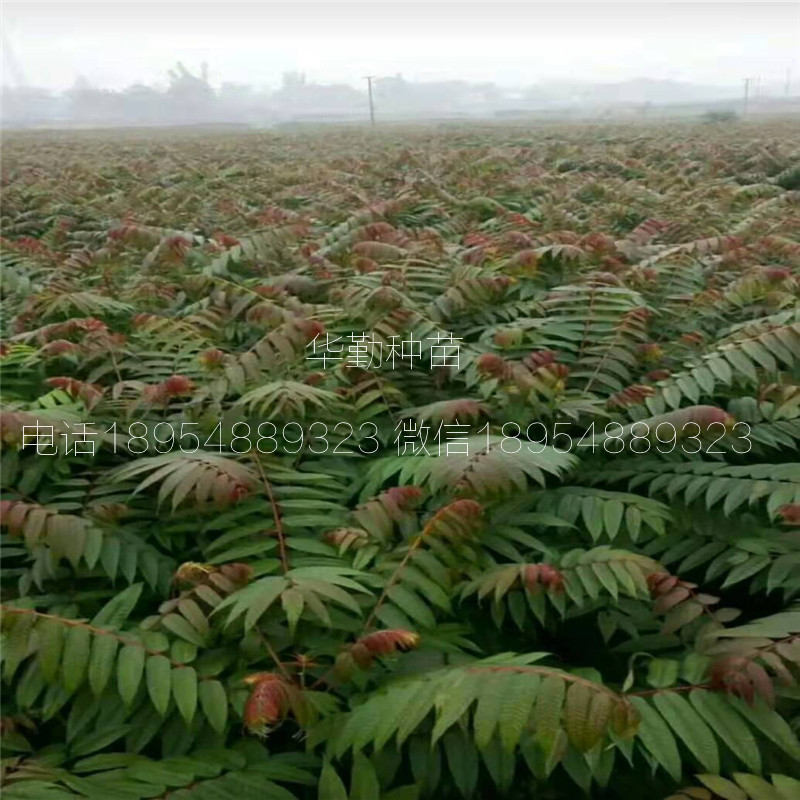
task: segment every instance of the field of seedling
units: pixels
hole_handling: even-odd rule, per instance
[[[245,133],[183,130],[7,134],[3,145],[0,358],[2,469],[2,792],[8,800],[167,798],[171,800],[415,800],[419,799],[794,800],[800,796],[800,144],[796,123],[727,122],[661,125],[454,125]]]

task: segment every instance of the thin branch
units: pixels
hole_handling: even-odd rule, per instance
[[[690,685],[660,688],[629,693],[624,696],[631,697],[645,697],[670,692],[674,693],[694,690],[699,689],[711,690],[713,687],[709,684],[698,684],[696,685]]]
[[[385,601],[389,591],[393,588],[412,555],[421,543],[426,531],[423,531],[414,541],[410,546],[408,551],[388,581],[365,623],[362,635],[368,631],[371,626],[378,611]]]
[[[256,465],[263,483],[272,508],[278,542],[279,555],[284,575],[289,571],[289,564],[285,537],[279,508],[274,496],[271,485],[266,475],[260,460],[254,452],[251,452],[252,459]]]
[[[290,682],[292,677],[285,667],[285,666],[272,646],[268,638],[259,630],[258,633],[261,640],[270,656],[273,660],[280,671]]]

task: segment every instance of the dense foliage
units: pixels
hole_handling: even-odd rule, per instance
[[[307,798],[364,800],[425,798],[798,798],[800,768],[800,468],[796,455],[800,431],[800,143],[790,123],[621,129],[496,127],[297,134],[31,134],[6,138],[3,163],[2,525],[3,793],[6,798]],[[383,343],[417,340],[419,357],[357,366],[348,358],[351,333]],[[458,339],[458,365],[436,365],[434,346],[449,334]],[[425,451],[413,437],[424,424],[431,430]],[[324,343],[340,360],[314,361]],[[91,422],[85,442],[73,434]]]

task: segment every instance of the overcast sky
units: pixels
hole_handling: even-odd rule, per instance
[[[135,82],[165,83],[167,70],[178,58],[194,71],[204,59],[209,63],[212,83],[237,82],[277,87],[284,70],[304,70],[311,81],[363,84],[362,76],[402,73],[407,79],[425,80],[459,78],[518,86],[551,79],[615,81],[644,76],[709,84],[741,85],[743,77],[760,77],[765,82],[784,82],[787,68],[792,68],[795,82],[800,81],[800,2],[594,2],[363,2],[133,2],[37,2],[33,0],[2,0],[1,11],[5,39],[27,83],[56,89],[70,87],[79,74],[100,86],[119,88]],[[3,57],[3,83],[15,84],[8,51]]]

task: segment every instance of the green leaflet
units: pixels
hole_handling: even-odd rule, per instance
[[[116,741],[128,733],[131,729],[131,724],[125,724],[99,730],[89,735],[81,737],[71,746],[71,754],[73,757],[84,756],[97,751],[107,746]]]
[[[581,506],[581,513],[584,523],[589,531],[593,540],[598,540],[603,530],[603,513],[602,502],[591,496],[586,496],[583,500]]]
[[[348,715],[343,731],[336,736],[337,755],[341,755],[351,747],[359,749],[374,741],[375,750],[380,750],[396,732],[403,712],[397,707],[385,704],[385,697],[373,697]],[[403,709],[417,687],[412,685],[391,689],[391,695]]]
[[[380,800],[380,784],[374,767],[368,758],[361,753],[354,753],[350,787],[349,800]]]
[[[319,800],[348,800],[348,796],[346,788],[334,769],[329,762],[325,762],[321,772],[318,790],[318,796]]]
[[[141,595],[143,587],[143,583],[137,583],[130,586],[113,597],[95,616],[90,623],[96,627],[114,629],[120,626],[129,616],[135,607]]]
[[[583,750],[590,750],[605,737],[609,723],[617,703],[607,692],[595,690],[593,694],[589,709],[588,719],[584,726],[583,739]]]
[[[539,692],[534,710],[534,731],[536,740],[548,751],[561,728],[561,718],[562,708],[566,692],[565,680],[557,676],[549,676],[543,679]]]
[[[397,743],[402,743],[417,727],[433,709],[436,696],[440,688],[436,680],[427,680],[420,683],[412,696],[408,705],[404,708],[401,721],[397,727]]]
[[[523,732],[528,724],[531,713],[539,691],[542,679],[537,675],[532,675],[521,673],[507,678],[509,686],[499,712],[499,733],[502,746],[509,750],[513,750],[517,745]]]
[[[433,628],[435,625],[435,618],[427,605],[421,600],[417,594],[402,586],[396,585],[389,590],[388,595],[389,599],[394,603],[403,611],[415,622],[423,628]]]
[[[786,638],[800,631],[800,611],[791,610],[766,617],[745,625],[732,627],[720,632],[720,636],[727,637],[745,637],[750,636],[776,638]]]
[[[89,661],[93,637],[87,628],[80,626],[73,626],[68,629],[65,639],[62,662],[62,672],[64,687],[69,691],[73,691],[83,682]]]
[[[751,770],[757,773],[761,771],[761,758],[757,742],[752,732],[736,713],[724,697],[717,693],[703,690],[694,690],[689,695],[690,702],[711,728],[742,761]]]
[[[228,714],[228,699],[224,687],[218,680],[205,680],[198,683],[198,696],[203,713],[214,730],[221,733],[225,731]]]
[[[111,636],[98,635],[93,637],[91,648],[91,656],[88,669],[88,681],[93,693],[97,696],[101,694],[109,681],[115,665],[118,646],[118,641]]]
[[[304,607],[304,597],[301,591],[290,588],[283,592],[281,599],[282,605],[288,619],[290,633],[293,635]]]
[[[700,781],[724,800],[748,800],[746,793],[732,782],[720,776],[701,774],[697,776]]]
[[[455,729],[448,732],[444,737],[443,742],[448,768],[459,791],[466,797],[471,796],[475,789],[477,783],[479,770],[479,762],[478,753],[473,743],[463,730]]]
[[[502,748],[498,740],[493,738],[488,747],[479,753],[500,795],[507,794],[512,784],[516,768],[516,760],[513,754]]]
[[[453,725],[466,713],[477,697],[482,676],[477,672],[468,671],[455,674],[447,686],[442,687],[436,697],[436,719],[431,736],[434,743]]]
[[[654,658],[648,662],[647,684],[655,688],[663,688],[674,686],[678,681],[679,672],[681,663],[673,659],[668,659]]]
[[[642,718],[637,735],[642,741],[647,749],[661,766],[666,770],[675,781],[679,781],[682,773],[681,759],[675,738],[668,726],[661,717],[644,698],[634,697],[630,699]]]
[[[172,670],[172,691],[176,705],[181,715],[187,723],[191,721],[195,713],[197,702],[197,678],[195,670],[191,667],[180,667]]]
[[[39,637],[38,665],[43,677],[49,682],[54,681],[57,675],[64,645],[65,629],[61,623],[53,620],[45,620],[37,626]]]
[[[137,645],[124,645],[119,652],[117,664],[117,683],[120,696],[126,705],[130,705],[136,695],[143,673],[145,661],[145,652],[143,646]]]
[[[564,709],[564,724],[570,741],[581,751],[589,749],[592,744],[592,736],[588,733],[590,710],[593,692],[588,686],[578,682],[568,684]]]
[[[757,699],[751,707],[737,698],[730,700],[731,704],[758,733],[767,737],[793,758],[800,762],[800,743],[789,725],[781,716],[762,701]]]
[[[473,720],[476,746],[480,749],[487,747],[494,733],[507,699],[515,688],[514,673],[489,672],[483,675],[478,687],[478,701]]]
[[[233,594],[219,605],[215,610],[215,614],[232,606],[227,618],[227,626],[243,614],[245,615],[244,626],[245,630],[249,630],[259,618],[289,585],[285,578],[273,577],[262,579]]]
[[[145,665],[147,690],[154,707],[163,716],[167,709],[172,692],[172,667],[169,659],[162,655],[154,655],[148,657]]]
[[[29,643],[29,638],[35,620],[29,615],[13,617],[13,627],[4,637],[2,653],[4,678],[11,679],[19,666],[28,653]]]
[[[199,646],[205,646],[205,638],[183,617],[177,614],[166,614],[162,620],[163,626],[186,641]]]
[[[773,785],[778,789],[782,796],[782,800],[786,800],[786,798],[790,798],[800,792],[800,781],[791,777],[783,775],[774,775],[773,773],[772,778]]]
[[[717,745],[713,734],[702,718],[689,703],[685,698],[675,693],[664,692],[654,695],[653,702],[659,713],[706,770],[715,773],[719,771],[719,754]]]
[[[624,504],[618,500],[611,500],[603,503],[603,524],[610,539],[614,539],[620,528],[625,510]]]

